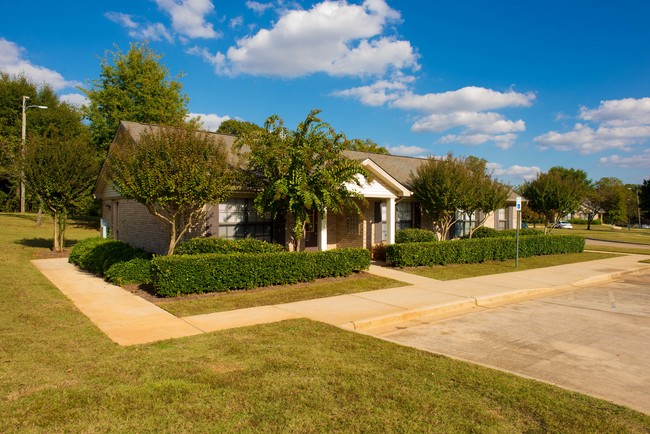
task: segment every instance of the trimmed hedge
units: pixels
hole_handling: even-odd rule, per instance
[[[104,276],[108,281],[116,285],[136,284],[145,283],[151,283],[151,277],[150,269],[152,260],[143,258],[135,258],[128,261],[115,263],[108,268],[105,273]]]
[[[493,260],[500,260],[515,259],[516,241],[514,237],[497,237],[448,241],[432,243],[419,243],[395,244],[387,246],[387,261],[399,267],[428,266],[463,263],[478,263]],[[560,236],[530,236],[520,237],[519,244],[519,257],[525,257],[565,253],[579,253],[584,251],[585,239],[579,236],[562,235]]]
[[[154,290],[157,295],[167,297],[193,293],[220,292],[235,289],[248,289],[258,287],[312,281],[318,278],[344,276],[369,268],[370,262],[370,254],[369,250],[348,248],[319,252],[252,253],[183,255],[167,257],[155,257],[152,262],[151,271]]]
[[[215,238],[194,238],[178,245],[173,253],[177,255],[198,254],[215,253],[220,254],[243,253],[277,253],[286,251],[284,246],[263,241],[252,238],[246,238],[233,240],[229,239]]]
[[[516,237],[516,229],[504,230],[497,230],[492,228],[484,227],[480,227],[473,233],[472,238],[485,238],[508,237]],[[522,229],[519,230],[519,236],[527,236],[544,235],[543,231],[531,228]]]
[[[96,237],[80,241],[72,249],[68,261],[91,273],[106,277],[113,283],[146,283],[150,280],[149,273],[149,265],[152,255],[144,251],[117,240]]]
[[[429,230],[416,228],[409,228],[398,231],[395,236],[395,243],[412,243],[429,242],[433,242],[437,241],[437,234],[434,232]]]

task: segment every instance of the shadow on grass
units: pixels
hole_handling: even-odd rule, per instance
[[[53,245],[53,238],[41,238],[31,238],[29,239],[25,238],[17,241],[16,243],[27,247],[36,248],[47,248],[51,249]],[[64,248],[68,248],[72,247],[77,244],[79,240],[73,239],[65,239],[64,242]]]

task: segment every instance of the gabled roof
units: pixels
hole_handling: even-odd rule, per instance
[[[365,160],[370,159],[384,171],[403,186],[409,188],[411,184],[411,178],[416,172],[418,167],[427,162],[427,159],[374,153],[348,150],[342,152],[343,154],[350,159],[362,162]]]

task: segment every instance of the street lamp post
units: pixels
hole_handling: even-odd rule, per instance
[[[27,100],[31,98],[27,96],[22,96],[22,142],[21,153],[24,158],[25,153],[26,131],[26,111],[31,108],[47,109],[47,106],[35,105],[26,105]],[[25,213],[25,192],[24,171],[21,171],[20,188],[20,213]]]

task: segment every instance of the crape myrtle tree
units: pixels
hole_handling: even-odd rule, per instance
[[[176,246],[186,232],[200,224],[206,216],[206,204],[214,203],[226,200],[235,187],[236,182],[233,158],[229,154],[225,144],[212,133],[200,132],[188,125],[178,127],[148,127],[137,140],[125,134],[119,136],[111,148],[107,159],[108,179],[124,197],[135,200],[145,206],[150,213],[169,228],[169,243],[167,255],[172,255]]]
[[[147,43],[132,43],[127,53],[122,52],[117,46],[114,52],[107,51],[101,63],[100,77],[92,81],[88,89],[80,88],[90,100],[84,114],[90,122],[91,140],[98,150],[105,153],[114,136],[120,121],[126,121],[173,126],[179,126],[184,124],[188,115],[188,97],[182,93],[182,85],[179,81],[180,75],[172,78],[167,68],[161,62],[162,56],[150,49]]]
[[[544,173],[539,173],[535,179],[524,183],[522,187],[522,193],[528,200],[528,206],[534,211],[545,216],[545,233],[548,232],[549,224],[555,222],[567,214],[580,209],[590,187],[590,182],[585,171],[572,168],[568,169],[557,166]]]
[[[53,243],[52,250],[63,252],[67,217],[71,210],[78,206],[81,201],[90,196],[90,192],[98,175],[99,161],[85,134],[73,135],[56,134],[49,136],[34,136],[27,141],[23,163],[23,169],[26,183],[31,192],[37,196],[46,210],[53,215]]]
[[[295,132],[286,128],[282,119],[276,115],[269,117],[265,123],[264,131],[253,131],[239,138],[237,144],[244,154],[248,164],[246,168],[248,186],[258,192],[253,203],[260,213],[270,213],[273,218],[282,218],[288,214],[293,218],[293,226],[290,233],[291,239],[290,247],[294,250],[300,250],[306,227],[310,222],[310,216],[314,210],[319,213],[345,211],[360,212],[358,201],[362,200],[362,195],[346,188],[346,183],[360,185],[359,175],[369,176],[361,164],[343,156],[342,152],[345,148],[345,137],[319,118],[320,110],[312,110],[304,121],[300,122]]]
[[[601,220],[609,222],[625,221],[626,205],[626,190],[621,180],[613,177],[604,177],[593,184],[589,189],[583,204],[583,210],[587,212],[588,220],[588,230],[596,214],[601,214]]]
[[[445,158],[439,158],[430,157],[427,162],[418,167],[411,180],[411,185],[415,197],[421,204],[423,209],[432,219],[441,240],[447,239],[452,226],[457,222],[460,215],[459,211],[478,214],[480,219],[470,233],[470,237],[476,229],[484,225],[488,213],[505,206],[509,190],[492,177],[491,173],[487,169],[485,160],[470,156],[466,158],[455,157],[450,152]]]

